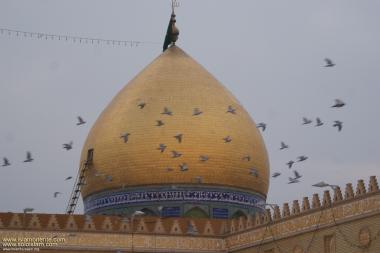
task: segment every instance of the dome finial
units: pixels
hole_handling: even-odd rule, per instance
[[[179,32],[178,28],[175,25],[176,21],[175,17],[176,17],[174,10],[177,7],[179,7],[179,3],[175,0],[172,0],[172,12],[170,20],[168,26],[163,47],[163,51],[164,51],[168,48],[170,44],[174,45],[178,38]]]

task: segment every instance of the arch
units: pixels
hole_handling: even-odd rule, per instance
[[[246,214],[242,211],[241,210],[237,210],[237,211],[230,217],[234,219],[234,218],[238,218],[242,216],[245,218],[247,218]]]
[[[193,207],[195,208],[192,208],[186,212],[184,216],[186,217],[197,218],[209,218],[209,216],[205,211],[198,207]]]

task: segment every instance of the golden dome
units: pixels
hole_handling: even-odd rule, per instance
[[[94,149],[92,166],[86,174],[86,183],[83,187],[82,194],[84,198],[92,194],[123,188],[131,188],[141,186],[183,185],[190,184],[203,186],[212,186],[237,189],[247,192],[253,192],[265,197],[268,189],[269,169],[267,153],[261,136],[250,116],[229,91],[198,63],[176,46],[172,46],[158,57],[122,89],[102,113],[92,128],[83,147],[81,161],[86,160],[88,149]],[[158,149],[160,144],[164,144],[167,148],[162,152]],[[174,159],[172,151],[178,152],[182,155]],[[163,114],[165,106],[173,115]],[[182,142],[175,138],[176,134],[182,134]],[[179,165],[184,165],[189,169],[182,172]],[[129,133],[127,142],[120,136]],[[164,124],[157,127],[159,119]],[[227,112],[229,108],[237,111]]]

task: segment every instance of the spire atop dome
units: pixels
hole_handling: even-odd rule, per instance
[[[163,47],[163,51],[165,51],[171,44],[174,45],[178,38],[179,32],[178,28],[175,25],[176,21],[175,17],[176,17],[174,10],[176,6],[177,8],[179,5],[179,4],[176,0],[172,0],[172,12],[170,20],[168,25],[167,32],[165,38]]]

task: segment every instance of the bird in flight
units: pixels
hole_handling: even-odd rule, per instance
[[[342,100],[338,99],[335,99],[335,104],[332,106],[330,107],[336,108],[340,108],[346,105],[345,104]]]
[[[297,179],[289,177],[289,181],[288,184],[298,183],[301,182]]]
[[[120,136],[120,139],[121,137],[124,141],[124,143],[127,143],[128,142],[130,133],[125,133],[125,134]]]
[[[242,160],[250,161],[251,159],[252,158],[248,155],[247,155],[243,157],[242,156]]]
[[[203,113],[199,108],[194,108],[193,111],[193,115],[192,113],[193,116],[197,116]]]
[[[311,186],[318,187],[332,187],[334,189],[340,186],[336,185],[332,185],[325,183],[327,182],[322,181],[320,182],[319,182],[315,184],[314,184]]]
[[[209,157],[205,155],[201,155],[199,158],[201,162],[205,162],[209,160]]]
[[[72,179],[72,176],[70,176],[66,178],[65,181]]]
[[[236,114],[236,110],[237,109],[233,108],[230,104],[227,109],[226,113]]]
[[[112,182],[113,180],[112,176],[108,175],[107,174],[106,179],[107,181]]]
[[[298,171],[295,170],[293,171],[294,175],[294,179],[298,179],[302,177],[303,176],[299,174]]]
[[[63,148],[67,150],[67,151],[71,149],[72,149],[73,144],[72,140],[70,143],[67,143],[63,144]]]
[[[258,169],[252,168],[251,167],[250,172],[249,174],[254,176],[257,177],[259,176],[259,174],[257,170]]]
[[[281,142],[281,145],[280,150],[286,149],[290,147],[289,146],[283,142]]]
[[[146,105],[146,103],[142,101],[143,102],[139,102],[137,106],[141,109],[143,109]]]
[[[266,128],[266,124],[262,122],[260,123],[258,123],[256,127],[259,128],[261,128],[263,132],[264,132]]]
[[[231,142],[232,140],[233,139],[229,136],[225,136],[227,137],[223,138],[224,142],[227,143]]]
[[[86,123],[82,118],[83,117],[79,116],[77,117],[78,121],[76,125],[82,125]]]
[[[164,122],[161,120],[156,120],[157,124],[156,122],[156,126],[159,126],[157,127],[162,126],[164,125]]]
[[[172,112],[169,108],[165,107],[164,108],[164,109],[162,113],[161,114],[172,116]]]
[[[3,159],[3,166],[2,164],[3,167],[8,166],[10,166],[11,165],[9,161],[5,156]]]
[[[183,163],[179,165],[180,169],[180,171],[187,171],[188,169],[188,167],[186,163]]]
[[[179,134],[181,133],[178,134],[174,136],[175,140],[176,138],[178,142],[181,143],[182,141],[183,134]]]
[[[298,162],[301,162],[307,160],[308,158],[309,157],[303,155],[298,157]]]
[[[303,125],[311,124],[312,122],[313,121],[305,117],[303,117]]]
[[[325,67],[331,67],[335,66],[335,63],[332,62],[334,61],[330,60],[332,59],[326,58],[324,59],[326,63]]]
[[[335,121],[334,122],[333,127],[337,127],[339,132],[340,131],[341,131],[343,126],[343,122],[337,120]]]
[[[54,198],[56,198],[59,194],[63,194],[60,192],[54,192]]]
[[[294,163],[293,159],[292,161],[291,159],[287,164],[289,169],[293,167],[292,166]]]
[[[314,126],[318,127],[323,125],[324,124],[318,116],[316,119],[316,125]]]
[[[172,158],[177,158],[181,156],[182,154],[176,151],[172,151]]]
[[[31,162],[35,159],[32,158],[31,152],[28,151],[26,156],[26,160],[23,161],[25,162]]]
[[[167,146],[164,144],[159,144],[159,147],[157,149],[161,151],[162,154],[165,150]]]
[[[276,172],[272,174],[272,177],[275,178],[281,175],[281,173],[277,172]]]

